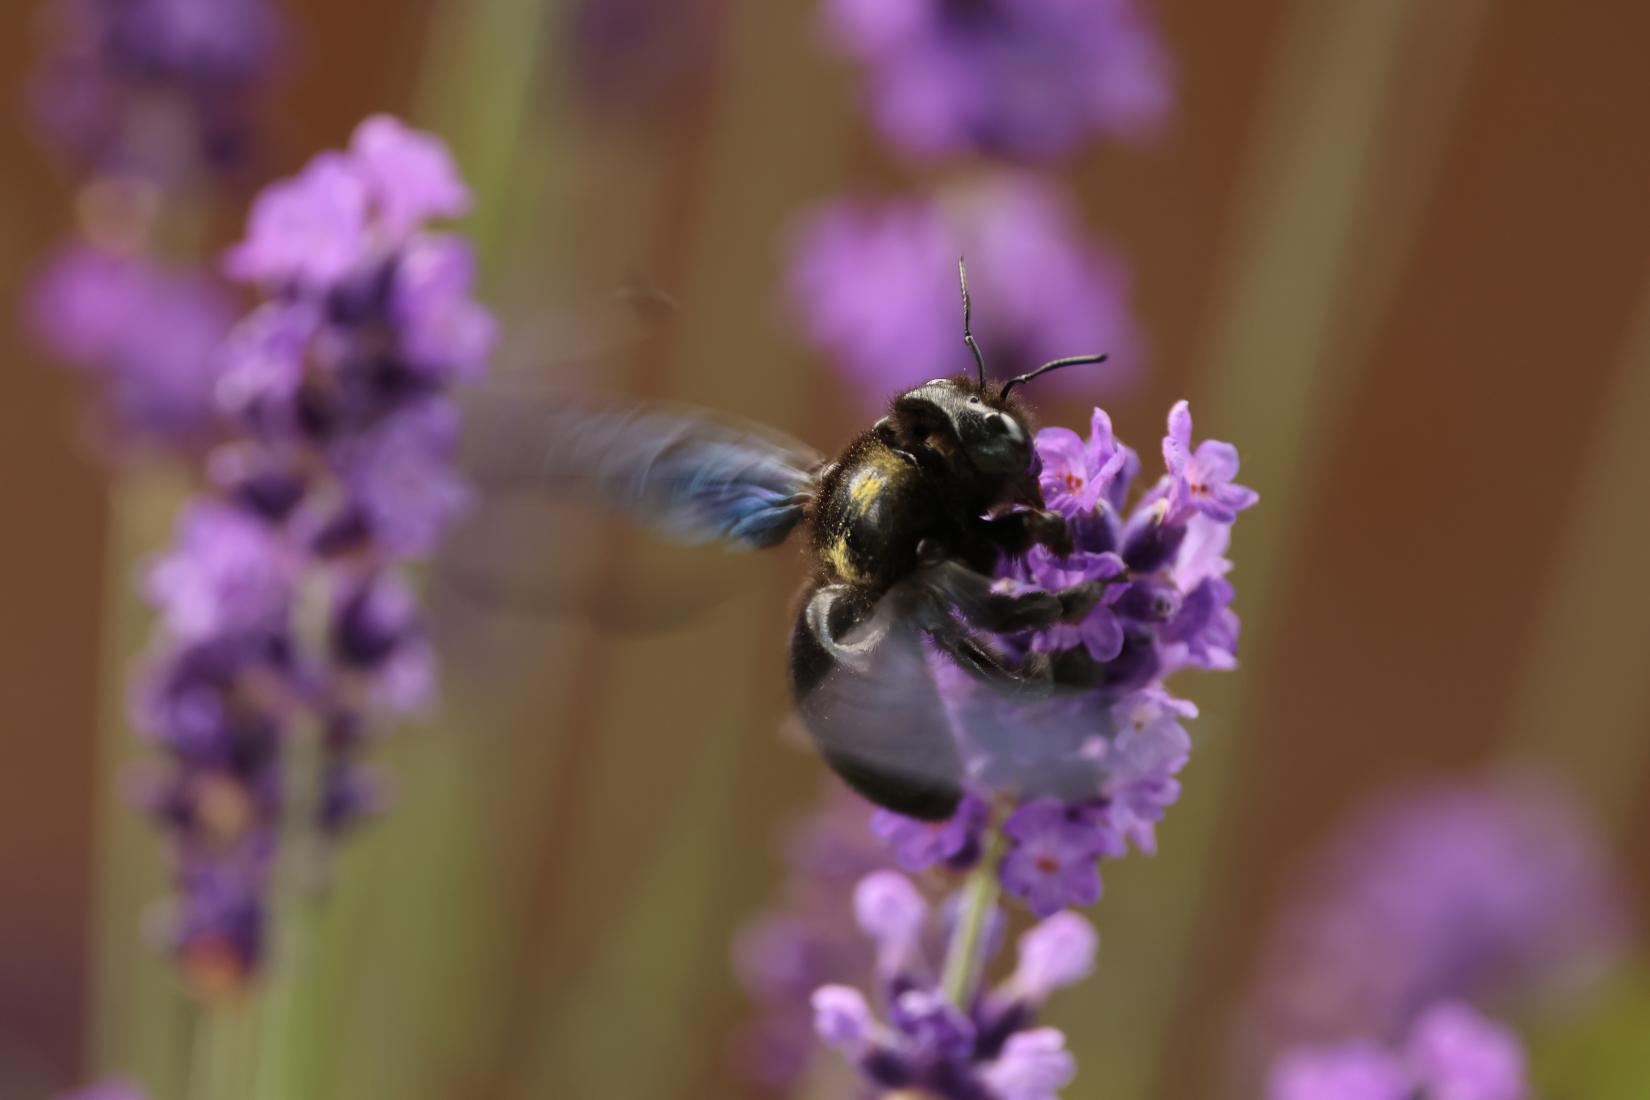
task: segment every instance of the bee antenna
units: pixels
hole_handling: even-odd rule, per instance
[[[1108,355],[1103,353],[1095,355],[1082,355],[1057,359],[1043,365],[1032,371],[1012,379],[1005,383],[1000,392],[1000,396],[1006,396],[1014,386],[1028,382],[1048,372],[1075,365],[1104,363],[1107,359]]]
[[[964,340],[976,362],[980,387],[984,388],[986,384],[986,369],[982,353],[971,331],[971,300],[968,288],[965,261],[963,257],[959,256],[959,275],[963,310]]]

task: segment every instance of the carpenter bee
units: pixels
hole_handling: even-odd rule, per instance
[[[1057,554],[1070,553],[1072,542],[1064,517],[1045,508],[1036,476],[1032,418],[1015,389],[1050,370],[1105,361],[1104,354],[1061,358],[999,385],[988,380],[982,353],[972,334],[966,270],[960,262],[964,340],[976,371],[932,380],[894,397],[887,415],[857,435],[834,461],[766,431],[736,427],[704,414],[657,408],[588,408],[557,402],[548,410],[519,409],[514,428],[494,423],[479,442],[481,469],[560,491],[579,490],[681,543],[714,542],[749,550],[777,547],[799,533],[806,537],[814,568],[799,596],[789,647],[789,680],[796,709],[821,756],[853,789],[880,806],[916,818],[938,821],[953,814],[963,793],[965,767],[928,665],[930,650],[1003,692],[1038,695],[1061,681],[1044,654],[1010,657],[989,637],[1079,620],[1103,597],[1103,583],[1090,581],[1059,592],[999,586],[992,575],[998,561],[1042,545]]]

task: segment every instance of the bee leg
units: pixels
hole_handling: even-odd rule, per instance
[[[1015,557],[1022,556],[1035,545],[1042,545],[1061,557],[1073,552],[1073,540],[1065,516],[1050,510],[1028,510],[1006,513],[984,521],[985,536],[1004,554]]]
[[[917,575],[937,610],[923,626],[931,629],[954,608],[974,627],[996,633],[1012,633],[1043,628],[1062,622],[1074,621],[1086,615],[1104,594],[1105,582],[1089,581],[1055,592],[1031,588],[1016,591],[994,578],[954,561],[946,561],[923,569]]]
[[[948,655],[958,666],[980,681],[996,685],[1010,694],[1036,698],[1047,695],[1056,684],[1054,669],[1047,654],[1031,653],[1018,661],[1011,660],[994,649],[988,642],[969,631],[953,619],[947,625],[928,631],[928,635],[938,649]]]

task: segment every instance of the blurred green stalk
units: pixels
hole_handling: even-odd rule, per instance
[[[985,830],[985,847],[979,863],[969,875],[963,888],[962,905],[956,932],[949,945],[943,971],[941,990],[944,998],[960,1011],[968,1013],[984,970],[986,939],[984,931],[1000,894],[999,872],[1001,839],[995,826]]]
[[[143,1081],[157,1097],[183,1096],[190,1009],[170,958],[145,936],[145,915],[167,895],[160,838],[122,795],[132,765],[145,755],[127,720],[126,705],[132,658],[142,650],[152,619],[133,589],[134,568],[164,544],[173,518],[186,490],[181,481],[148,473],[117,473],[111,481],[100,675],[101,707],[95,805],[96,835],[87,1057],[91,1073],[118,1072]]]

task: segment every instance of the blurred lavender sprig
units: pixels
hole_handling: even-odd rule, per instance
[[[228,173],[243,164],[249,147],[253,102],[270,75],[285,32],[269,0],[51,0],[40,8],[41,54],[28,88],[34,119],[74,179],[79,239],[58,249],[42,268],[27,303],[32,332],[43,348],[93,381],[100,405],[99,448],[128,453],[134,446],[191,459],[214,440],[221,426],[213,404],[214,354],[234,319],[227,291],[199,262],[199,232]]]
[[[827,41],[863,68],[870,111],[881,133],[904,154],[922,159],[974,151],[1015,158],[1046,159],[1062,155],[1094,133],[1135,141],[1151,135],[1163,124],[1172,96],[1170,65],[1150,19],[1133,0],[826,0],[823,13]]]
[[[216,171],[239,166],[246,153],[254,95],[272,70],[285,31],[269,0],[51,0],[41,10],[42,53],[29,88],[35,119],[50,142],[82,171],[95,175],[136,176],[169,188],[187,182],[201,165]]]
[[[402,563],[426,556],[468,497],[450,466],[458,419],[449,391],[482,372],[492,339],[492,320],[470,297],[474,266],[463,240],[426,229],[427,221],[465,213],[468,194],[440,141],[381,115],[361,124],[347,152],[321,154],[297,178],[270,186],[254,205],[247,237],[227,258],[231,273],[264,289],[269,299],[238,325],[224,352],[215,392],[219,410],[238,431],[207,460],[208,489],[185,509],[174,545],[148,573],[147,593],[161,611],[164,625],[138,695],[137,724],[167,754],[167,769],[150,785],[150,805],[175,844],[178,899],[169,933],[189,973],[205,989],[239,989],[256,971],[267,949],[267,895],[284,828],[337,837],[377,805],[378,785],[358,760],[373,730],[425,703],[433,687],[434,664],[418,608],[400,572]],[[315,774],[292,774],[291,741],[307,733],[318,747]]]
[[[1264,1053],[1285,1045],[1366,1037],[1389,1043],[1400,1038],[1427,1007],[1443,1000],[1526,1004],[1582,985],[1601,974],[1630,948],[1632,915],[1621,875],[1588,815],[1560,788],[1534,776],[1434,783],[1397,792],[1359,811],[1327,844],[1260,957],[1260,984],[1245,1023],[1256,1031],[1249,1044]]]
[[[759,1011],[738,1037],[736,1054],[742,1072],[758,1084],[779,1089],[802,1078],[816,1049],[808,997],[820,985],[871,973],[872,945],[854,926],[852,897],[855,884],[870,872],[891,869],[890,851],[864,828],[869,805],[839,783],[831,782],[822,806],[793,829],[784,848],[789,874],[780,900],[745,924],[734,943],[735,971]]]
[[[933,364],[949,361],[957,342],[956,289],[932,277],[965,254],[977,298],[992,305],[977,318],[976,333],[992,370],[1007,378],[1075,349],[1107,351],[1105,366],[1047,378],[1045,386],[1093,389],[1097,369],[1115,385],[1142,369],[1143,343],[1131,315],[1129,272],[1120,256],[1090,241],[1075,205],[1052,183],[1024,173],[1001,173],[944,189],[931,198],[877,202],[843,199],[830,202],[803,216],[790,238],[788,296],[810,342],[855,383],[850,390],[873,401],[933,377]]]
[[[88,377],[102,398],[100,441],[118,447],[133,445],[188,452],[212,440],[221,422],[212,392],[218,367],[217,352],[235,317],[228,293],[203,271],[165,266],[144,256],[80,242],[60,249],[37,276],[28,306],[36,338],[65,364]]]
[[[1329,1046],[1296,1048],[1285,1053],[1272,1068],[1266,1095],[1269,1100],[1525,1100],[1529,1095],[1523,1046],[1514,1034],[1462,1004],[1443,1001],[1420,1014],[1401,1045],[1393,1049],[1373,1040],[1352,1040]]]
[[[857,1065],[865,1078],[879,1089],[916,1089],[947,1097],[1016,1100],[1050,1098],[1074,1076],[1077,1068],[1058,1029],[1034,1026],[1037,1013],[1055,990],[1082,980],[1093,968],[1098,936],[1085,919],[1069,911],[1047,918],[1019,938],[1017,964],[1008,979],[959,1005],[944,987],[944,962],[961,929],[962,912],[956,902],[936,914],[908,879],[896,872],[884,871],[865,876],[853,891],[856,923],[874,945],[873,995],[877,1010],[860,990],[841,984],[823,985],[811,995],[816,1030],[824,1042]],[[983,952],[988,954],[1001,937],[1000,916],[986,913]]]

